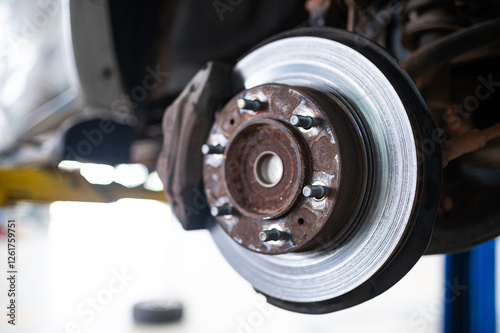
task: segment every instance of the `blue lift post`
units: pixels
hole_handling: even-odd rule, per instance
[[[444,329],[445,333],[496,333],[495,281],[495,240],[492,240],[476,247],[466,252],[455,254],[446,255],[446,269],[445,276],[446,280],[445,291],[445,308]]]

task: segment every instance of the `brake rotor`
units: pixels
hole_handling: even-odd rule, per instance
[[[206,197],[217,222],[211,228],[212,235],[223,255],[233,267],[273,304],[294,311],[310,313],[327,313],[358,304],[383,292],[403,277],[422,255],[429,241],[439,199],[441,176],[441,151],[423,153],[421,148],[436,127],[413,83],[383,49],[358,36],[339,30],[303,29],[281,35],[253,50],[236,64],[235,71],[241,75],[245,89],[236,95],[218,112],[205,146],[204,181]]]

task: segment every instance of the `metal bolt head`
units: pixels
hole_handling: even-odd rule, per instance
[[[262,105],[260,101],[256,99],[252,100],[242,98],[237,100],[237,104],[240,109],[242,109],[256,111],[260,110],[260,109]]]
[[[290,122],[293,126],[300,127],[304,129],[309,129],[313,127],[314,125],[314,120],[313,118],[308,116],[295,115],[290,118]]]
[[[211,145],[205,144],[201,146],[201,151],[204,155],[213,154],[223,154],[224,152],[224,147],[219,144],[220,145]]]
[[[320,185],[308,185],[303,188],[302,193],[305,197],[313,197],[317,199],[321,199],[322,198],[326,195],[326,190],[324,186]]]
[[[225,205],[219,206],[213,206],[210,211],[212,216],[216,217],[221,216],[225,216],[232,215],[232,208],[230,205],[226,204]]]
[[[273,228],[274,229],[266,230],[265,230],[259,233],[259,238],[262,242],[273,241],[279,240],[283,238],[283,232],[277,229]]]

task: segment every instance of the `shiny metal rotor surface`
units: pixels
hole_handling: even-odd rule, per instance
[[[313,89],[327,95],[340,97],[348,102],[354,111],[352,117],[362,123],[365,130],[366,148],[370,157],[369,174],[366,180],[368,189],[365,207],[352,216],[351,228],[339,238],[307,252],[276,255],[264,255],[247,250],[235,242],[216,224],[211,228],[212,236],[223,254],[232,266],[259,291],[271,298],[294,303],[307,303],[331,300],[350,292],[372,279],[389,266],[404,244],[415,224],[417,183],[419,175],[419,163],[415,138],[411,120],[398,92],[383,72],[363,54],[344,44],[327,38],[308,36],[293,36],[273,41],[254,50],[236,63],[235,70],[243,78],[246,89],[267,83],[278,83]],[[375,296],[362,295],[359,302]],[[430,228],[429,235],[423,235],[425,245],[430,235]],[[405,268],[398,280],[410,269]],[[310,312],[301,308],[301,312]]]

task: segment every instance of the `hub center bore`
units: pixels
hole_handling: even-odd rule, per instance
[[[281,122],[274,119],[260,116],[247,121],[233,136],[226,150],[224,167],[224,180],[230,197],[235,208],[244,215],[257,220],[262,219],[274,219],[287,213],[293,206],[300,194],[305,177],[307,152],[291,129]]]
[[[281,158],[275,153],[271,151],[265,151],[258,156],[254,165],[254,174],[257,181],[261,186],[268,187],[274,187],[279,183],[283,176],[283,162]]]

